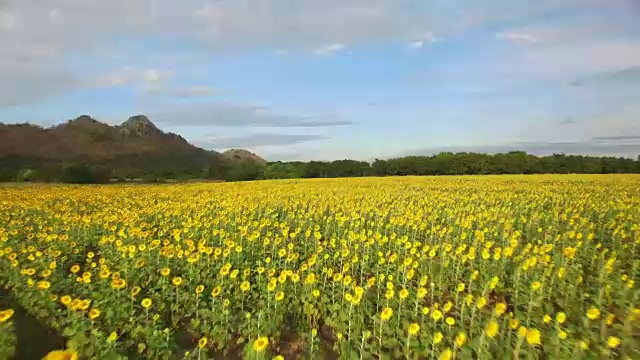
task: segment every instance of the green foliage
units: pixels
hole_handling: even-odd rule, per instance
[[[248,181],[261,179],[263,178],[264,166],[252,160],[248,159],[243,159],[241,160],[228,162],[226,170],[225,180],[230,181]]]
[[[636,161],[625,158],[583,156],[556,154],[549,156],[539,157],[518,151],[494,155],[473,153],[442,153],[432,156],[409,156],[384,160],[377,159],[370,164],[351,160],[344,160],[329,162],[322,162],[312,161],[301,165],[305,178],[318,178],[375,176],[434,175],[466,175],[497,174],[582,173],[593,174],[616,173],[640,173],[640,158]],[[285,163],[281,165],[294,164],[299,167],[301,163]]]
[[[73,164],[68,164],[63,167],[61,181],[66,183],[83,184],[90,184],[99,182],[98,181],[97,173],[85,164],[79,163],[71,163]]]
[[[383,160],[377,159],[371,163],[351,160],[296,162],[276,162],[263,165],[250,159],[225,159],[221,155],[204,151],[195,153],[186,151],[165,151],[118,156],[105,160],[64,166],[57,162],[18,156],[7,156],[0,158],[0,181],[11,181],[88,183],[105,182],[109,179],[142,179],[146,182],[164,180],[216,179],[230,181],[243,181],[264,179],[323,178],[378,176],[427,175],[451,175],[573,173],[603,174],[610,173],[640,173],[640,157],[636,160],[624,158],[556,154],[549,156],[539,157],[519,151],[492,155],[475,153],[442,153],[431,156],[409,156]]]
[[[14,324],[12,320],[0,323],[0,359],[9,359],[13,357],[15,353],[15,349],[17,341],[14,329]],[[0,309],[0,312],[9,310]]]
[[[304,170],[301,166],[297,166],[291,163],[287,163],[275,162],[277,163],[272,163],[266,166],[264,170],[264,179],[283,179],[302,178],[304,175]]]

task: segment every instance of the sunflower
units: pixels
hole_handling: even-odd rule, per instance
[[[457,347],[461,347],[465,344],[467,340],[467,336],[465,332],[459,332],[456,336],[454,340]]]
[[[436,332],[433,337],[433,342],[434,344],[438,344],[442,341],[444,336],[443,335],[441,332]]]
[[[415,336],[420,330],[420,326],[416,323],[413,323],[409,325],[408,330],[408,334],[411,336]]]
[[[387,307],[385,307],[382,311],[380,315],[380,317],[382,321],[386,321],[390,319],[393,315],[393,311],[391,308]]]
[[[152,300],[148,298],[146,298],[141,301],[141,305],[146,309],[148,309],[152,304]]]
[[[229,276],[231,279],[235,279],[237,276],[239,272],[239,270],[238,269],[234,269],[229,275]]]
[[[491,320],[493,321],[490,321],[486,328],[486,333],[490,338],[494,338],[498,333],[499,329],[499,325],[495,320]]]
[[[211,293],[212,297],[216,297],[220,294],[221,290],[221,287],[220,286],[216,286],[212,291]]]
[[[434,321],[438,321],[442,319],[443,315],[441,311],[436,309],[434,309],[431,316]]]
[[[139,293],[141,290],[142,289],[138,286],[136,286],[132,288],[131,293],[130,293],[132,297],[134,297],[139,294]]]
[[[533,345],[537,345],[541,344],[541,334],[539,330],[535,329],[528,329],[526,333],[526,339],[529,344]]]
[[[160,271],[161,276],[166,277],[170,275],[171,270],[169,268],[165,267],[166,268],[162,268]]]
[[[307,284],[311,284],[315,282],[315,274],[313,273],[310,274],[309,273],[305,279],[305,283]]]
[[[444,305],[443,309],[444,313],[448,313],[452,308],[453,307],[453,303],[450,301],[449,301]]]
[[[533,282],[532,282],[531,286],[531,290],[536,291],[540,289],[541,287],[541,283],[539,281],[535,281]]]
[[[13,316],[14,312],[14,310],[13,309],[9,309],[0,312],[0,323],[2,323],[6,322]]]
[[[60,302],[64,305],[67,306],[72,302],[72,298],[69,296],[67,295],[65,295],[60,298]]]
[[[399,298],[403,300],[407,298],[409,294],[409,291],[405,288],[403,288],[399,293]]]
[[[453,353],[451,349],[447,348],[439,355],[438,360],[451,360],[453,357]]]
[[[621,340],[617,337],[613,336],[609,336],[607,339],[607,346],[610,348],[615,348],[617,347],[621,344]]]
[[[591,307],[587,312],[587,317],[592,320],[594,320],[600,317],[600,310],[594,307]]]
[[[172,280],[173,285],[176,286],[180,286],[182,284],[183,280],[181,277],[174,277]]]
[[[108,344],[109,343],[114,343],[118,338],[118,336],[117,332],[114,331],[113,333],[112,331],[107,339]]]
[[[387,300],[392,300],[395,295],[395,293],[393,289],[388,289],[385,293],[385,295],[384,295]]]
[[[280,291],[276,293],[275,298],[276,301],[280,301],[284,299],[284,292]]]
[[[267,346],[269,345],[269,341],[267,337],[260,337],[253,342],[253,347],[254,351],[259,352],[260,352],[264,351]]]
[[[45,356],[43,360],[78,360],[78,353],[72,350],[55,350],[50,352]]]
[[[427,289],[423,287],[419,287],[417,291],[417,296],[419,299],[423,299],[427,294]]]
[[[201,349],[205,348],[207,344],[208,340],[207,337],[202,337],[198,342],[198,347]]]
[[[94,320],[99,317],[101,313],[100,310],[96,309],[97,308],[92,308],[89,312],[88,316],[89,316],[90,319]]]
[[[477,308],[480,309],[484,308],[487,302],[487,299],[485,297],[481,297],[477,299],[476,304]]]
[[[506,303],[502,302],[500,302],[495,305],[495,314],[498,316],[500,316],[506,312],[507,308],[507,307]]]
[[[121,289],[125,287],[126,285],[126,281],[122,279],[118,278],[114,279],[113,278],[111,285],[113,289]]]

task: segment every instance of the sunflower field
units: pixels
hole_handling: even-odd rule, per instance
[[[48,329],[62,340],[53,348],[43,348],[41,357],[49,359],[481,359],[640,359],[640,175],[520,175],[516,176],[319,179],[206,184],[74,186],[60,185],[0,186],[0,358],[19,358],[24,346],[39,347],[20,323],[26,319]]]

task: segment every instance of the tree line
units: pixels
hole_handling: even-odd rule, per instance
[[[308,178],[323,178],[377,176],[438,175],[526,174],[535,174],[550,173],[559,174],[582,173],[597,174],[620,173],[640,173],[640,155],[637,160],[618,157],[602,157],[556,154],[548,156],[536,156],[518,151],[493,155],[477,153],[442,153],[431,156],[410,156],[394,158],[385,160],[377,159],[371,163],[362,161],[348,160],[341,160],[329,162],[312,161],[308,162],[276,162],[270,163],[263,169],[262,176],[258,175],[255,179]]]
[[[379,176],[438,175],[529,174],[551,173],[556,174],[584,173],[595,174],[624,173],[640,173],[640,155],[637,160],[618,157],[602,157],[556,154],[548,156],[536,156],[519,151],[494,155],[477,153],[442,153],[431,156],[408,156],[370,162],[352,160],[293,162],[273,162],[263,165],[251,159],[227,161],[217,159],[205,166],[190,166],[180,159],[152,159],[148,158],[136,160],[127,159],[126,163],[118,163],[107,167],[96,164],[77,162],[65,164],[27,164],[23,161],[14,161],[11,168],[2,169],[13,163],[0,160],[0,181],[32,181],[78,183],[101,183],[117,181],[129,181],[152,182],[172,180],[200,180],[245,181],[269,179],[325,178]]]

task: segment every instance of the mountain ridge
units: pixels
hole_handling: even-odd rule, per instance
[[[70,163],[82,163],[92,167],[109,177],[124,178],[154,177],[159,178],[176,178],[187,177],[222,178],[230,162],[247,158],[264,165],[265,160],[245,150],[251,156],[238,158],[225,155],[216,151],[203,149],[192,144],[178,134],[162,131],[147,117],[141,114],[130,117],[119,125],[111,125],[97,120],[89,115],[84,114],[60,124],[44,127],[29,123],[8,124],[0,123],[0,170],[2,174],[0,180],[9,181],[7,173],[14,177],[27,170],[37,169],[43,172],[60,172],[64,165]]]

